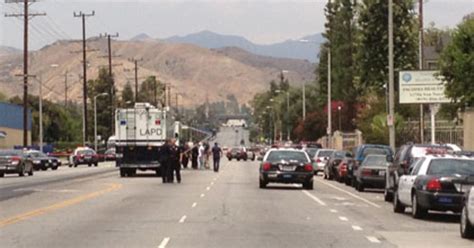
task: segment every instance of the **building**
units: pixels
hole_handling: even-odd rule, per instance
[[[0,102],[0,148],[12,148],[16,145],[23,145],[23,107],[18,105]],[[31,145],[31,140],[32,118],[31,111],[29,111],[28,116],[28,144]]]

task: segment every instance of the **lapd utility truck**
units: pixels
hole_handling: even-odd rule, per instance
[[[116,164],[120,169],[120,177],[130,176],[134,176],[138,170],[151,170],[155,171],[157,175],[161,175],[160,154],[160,149],[164,144],[166,139],[176,137],[179,135],[176,131],[174,120],[172,121],[166,108],[162,109],[156,107],[148,103],[136,103],[134,108],[117,109],[115,115],[115,130]]]

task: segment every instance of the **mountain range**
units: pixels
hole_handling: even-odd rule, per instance
[[[171,43],[181,43],[197,45],[204,48],[213,49],[229,47],[235,47],[240,48],[254,54],[280,58],[289,58],[307,60],[314,63],[318,61],[319,50],[320,44],[324,42],[324,37],[320,34],[309,35],[298,39],[291,39],[286,41],[268,45],[256,44],[243,37],[234,35],[224,35],[209,31],[203,31],[183,36],[174,36],[158,40]],[[152,40],[153,38],[146,34],[142,33],[131,39],[135,41],[139,41]]]
[[[283,69],[289,72],[285,74],[291,84],[296,85],[314,80],[314,64],[306,60],[286,58],[280,58],[258,55],[237,47],[227,47],[211,49],[187,43],[177,43],[147,38],[143,35],[142,38],[128,41],[114,40],[112,44],[114,54],[119,56],[114,58],[114,75],[118,91],[121,92],[127,82],[134,83],[134,65],[130,58],[141,59],[138,63],[139,84],[148,76],[155,75],[161,81],[172,85],[172,92],[179,92],[181,96],[179,105],[194,106],[204,103],[207,99],[211,102],[226,101],[229,95],[234,95],[240,103],[249,103],[256,93],[261,92],[268,89],[270,80],[278,80],[278,76]],[[63,101],[65,97],[65,75],[68,74],[68,99],[79,103],[82,92],[82,85],[81,80],[82,72],[81,53],[70,53],[81,49],[81,43],[74,41],[58,41],[35,51],[31,51],[29,74],[33,74],[42,78],[44,82],[43,98],[55,101]],[[0,90],[8,96],[22,95],[22,84],[16,75],[22,73],[22,54],[20,50],[0,47]],[[107,44],[106,39],[90,38],[87,44],[88,48],[97,51],[88,53],[88,78],[93,79],[97,77],[99,68],[107,68]],[[32,79],[30,83],[30,93],[36,95],[38,91],[38,83]]]

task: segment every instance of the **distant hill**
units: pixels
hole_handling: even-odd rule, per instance
[[[0,46],[0,56],[6,56],[11,55],[18,54],[22,52],[23,51],[12,47],[4,46]]]
[[[114,53],[121,56],[114,58],[113,63],[119,65],[113,68],[118,92],[122,90],[127,81],[133,82],[133,63],[127,59],[132,58],[140,58],[138,74],[141,83],[147,76],[156,75],[158,79],[173,86],[172,92],[181,92],[180,105],[193,106],[204,103],[208,97],[210,102],[225,101],[229,95],[234,95],[240,103],[247,103],[258,93],[268,89],[270,80],[276,80],[281,70],[289,70],[287,76],[292,84],[313,80],[314,64],[304,60],[274,58],[252,54],[239,48],[209,49],[189,44],[176,44],[147,39],[143,41],[113,41]],[[77,42],[59,41],[31,53],[32,61],[30,65],[30,72],[41,72],[41,76],[48,79],[44,84],[44,98],[56,101],[64,101],[64,76],[67,71],[70,76],[69,83],[68,98],[73,101],[79,101],[82,91],[81,77],[82,73],[81,55],[70,53],[81,49],[81,44]],[[18,53],[7,56],[0,56],[0,90],[8,96],[21,95],[23,86],[15,75],[22,72],[22,54]],[[89,80],[97,77],[98,69],[107,65],[107,59],[102,55],[107,54],[107,44],[106,39],[89,39],[87,48],[98,50],[88,54],[89,67],[88,72]],[[38,94],[38,84],[32,82],[30,88],[32,94]],[[50,67],[56,63],[59,67]]]
[[[318,61],[319,47],[324,40],[321,34],[317,34],[303,37],[295,40],[288,40],[283,42],[267,45],[256,44],[240,36],[232,35],[224,35],[208,31],[203,31],[191,34],[184,36],[175,36],[162,40],[171,43],[182,43],[193,44],[202,47],[212,49],[228,47],[238,47],[252,53],[259,55],[283,58],[290,58],[306,60],[313,62]],[[306,40],[310,42],[301,42],[301,40]]]

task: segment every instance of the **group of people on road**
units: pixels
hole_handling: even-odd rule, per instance
[[[220,160],[223,154],[222,150],[216,142],[211,149],[208,143],[204,143],[200,142],[198,145],[190,147],[190,144],[184,144],[178,147],[176,139],[171,139],[166,141],[160,151],[160,155],[161,171],[163,183],[173,183],[175,175],[178,183],[181,183],[181,166],[185,169],[188,167],[189,160],[191,157],[191,165],[193,169],[210,169],[210,158],[212,155],[213,163],[213,170],[218,173],[220,165]]]

